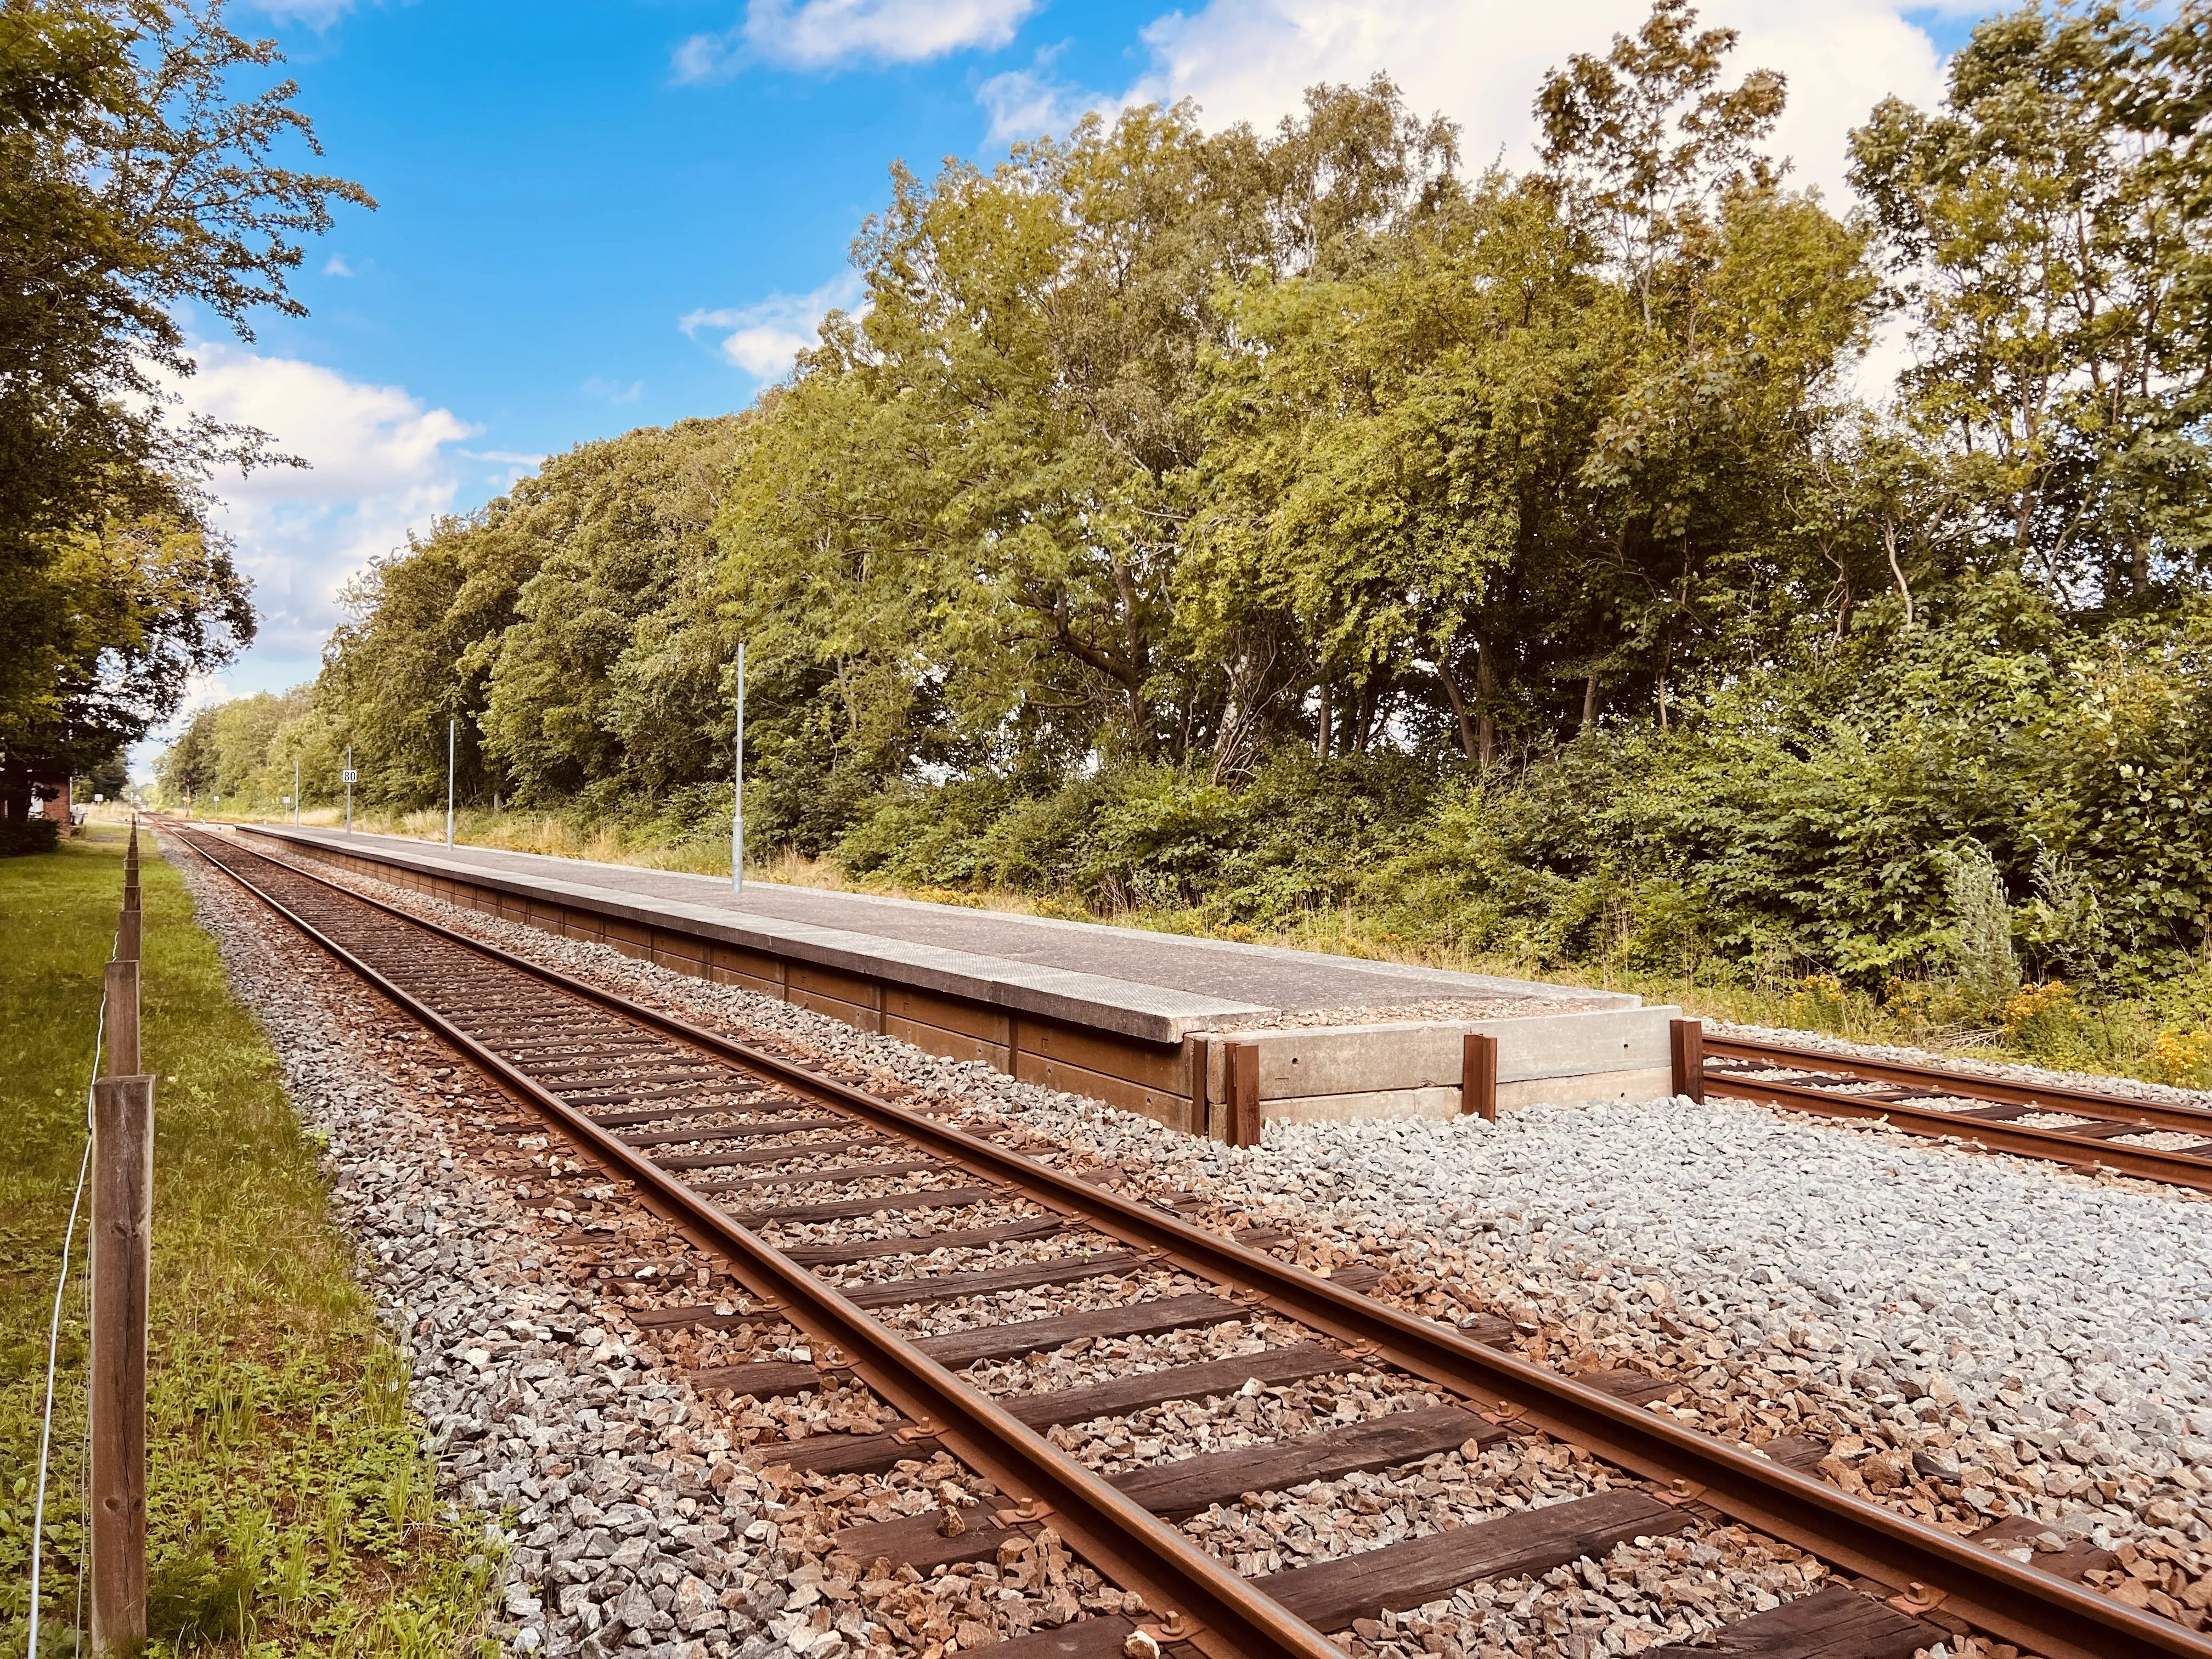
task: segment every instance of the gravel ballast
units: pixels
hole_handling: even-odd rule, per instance
[[[487,1544],[501,1551],[506,1575],[495,1633],[509,1652],[605,1655],[622,1650],[651,1659],[763,1659],[776,1647],[760,1627],[782,1607],[781,1558],[743,1535],[761,1522],[760,1486],[720,1435],[692,1436],[702,1406],[595,1295],[580,1298],[561,1270],[565,1255],[597,1261],[601,1247],[580,1255],[486,1177],[463,1118],[425,1101],[434,1095],[452,1105],[460,1087],[409,1024],[361,996],[357,982],[267,923],[266,914],[193,857],[173,858],[224,957],[234,993],[259,1014],[283,1066],[289,1095],[323,1146],[335,1218],[355,1238],[382,1319],[412,1354],[411,1407],[422,1418],[453,1510],[484,1516]],[[671,1242],[658,1226],[639,1236],[639,1255],[668,1258]]]
[[[1960,1531],[2013,1513],[2121,1550],[2123,1598],[2199,1623],[2212,1598],[2212,1218],[2197,1195],[1929,1144],[1880,1127],[1813,1121],[1731,1102],[1528,1108],[1498,1121],[1269,1125],[1262,1148],[1231,1150],[970,1064],[942,1060],[795,1007],[356,878],[349,880],[404,908],[756,1039],[772,1039],[888,1091],[956,1101],[970,1122],[1016,1125],[1064,1169],[1117,1164],[1133,1183],[1205,1196],[1201,1222],[1268,1221],[1291,1231],[1297,1259],[1324,1271],[1351,1260],[1387,1270],[1375,1295],[1435,1318],[1500,1313],[1515,1322],[1520,1352],[1562,1370],[1639,1369],[1674,1385],[1656,1409],[1741,1442],[1808,1433],[1833,1443],[1822,1473],[1844,1488]],[[905,1231],[921,1218],[894,1218],[848,1230]]]

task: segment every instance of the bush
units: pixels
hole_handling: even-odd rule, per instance
[[[0,857],[55,852],[58,848],[60,826],[58,821],[42,817],[26,819],[0,820]]]
[[[1194,773],[1168,766],[1132,766],[1051,787],[1018,779],[983,778],[906,789],[879,798],[836,845],[837,858],[854,873],[914,887],[1003,887],[1043,893],[1076,893],[1092,911],[1200,911],[1213,923],[1274,927],[1356,896],[1361,878],[1401,848],[1430,809],[1439,780],[1429,765],[1398,754],[1320,762],[1301,748],[1271,757],[1242,787],[1231,789]]]
[[[2021,986],[2019,965],[2012,944],[2012,921],[2002,878],[1986,848],[1971,841],[1949,858],[1946,881],[1957,931],[1954,943],[1960,992],[1976,1012],[1988,1012],[2007,1004]],[[2006,1017],[2008,1026],[2016,1023],[2008,1006]]]

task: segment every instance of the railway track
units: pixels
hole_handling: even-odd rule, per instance
[[[1961,1139],[1987,1150],[2212,1191],[2212,1110],[2147,1102],[2062,1086],[2018,1084],[1930,1066],[1864,1060],[1814,1048],[1700,1034],[1702,1061],[1690,1069],[1702,1079],[1702,1094],[1747,1100],[1816,1115],[1885,1121],[1911,1134]]]
[[[868,1474],[946,1452],[996,1488],[996,1505],[868,1522],[836,1534],[840,1552],[922,1573],[945,1563],[1018,1560],[1058,1538],[1118,1589],[1140,1597],[1142,1617],[1103,1613],[1001,1645],[1005,1659],[1076,1659],[1149,1651],[1342,1659],[1329,1633],[1493,1579],[1527,1577],[1719,1522],[1737,1523],[1820,1559],[1828,1584],[1720,1631],[1711,1650],[1783,1659],[1897,1659],[1969,1630],[2053,1659],[2212,1654],[2211,1640],[2076,1583],[2098,1560],[2086,1549],[2042,1557],[2068,1571],[2046,1571],[1985,1546],[2019,1539],[2002,1524],[1978,1543],[1849,1496],[1803,1472],[1826,1449],[1777,1443],[1760,1454],[1638,1410],[1632,1388],[1559,1375],[1269,1256],[1262,1236],[1223,1237],[1157,1203],[1104,1188],[817,1072],[413,916],[269,855],[173,829],[173,835],[375,988],[693,1242],[721,1258],[760,1317],[779,1316],[811,1340],[808,1361],[754,1361],[693,1377],[697,1386],[766,1401],[857,1378],[897,1418],[888,1432],[810,1435],[750,1456],[825,1475]],[[1612,1471],[1603,1490],[1287,1571],[1242,1577],[1176,1523],[1191,1514],[1342,1475],[1401,1468],[1507,1443],[1572,1447]],[[1353,1373],[1381,1376],[1407,1408],[1300,1436],[1097,1474],[1057,1443],[1066,1429],[1181,1401],[1224,1413],[1259,1388]],[[992,1394],[967,1369],[1063,1348],[1264,1317],[1274,1345],[1207,1364],[1110,1373],[1077,1390]],[[920,1334],[894,1310],[957,1309],[963,1300],[1020,1288],[1069,1294],[1072,1312],[1007,1324],[981,1318]],[[927,1253],[1048,1238],[1058,1251],[977,1271],[912,1271]],[[777,1248],[771,1238],[832,1234],[819,1223],[888,1214],[909,1231]],[[1084,1285],[1136,1278],[1162,1293],[1103,1304],[1078,1294]],[[677,1307],[656,1322],[726,1316]]]

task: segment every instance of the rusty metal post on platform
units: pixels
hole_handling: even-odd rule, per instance
[[[1672,1093],[1702,1103],[1705,1098],[1703,1024],[1697,1019],[1677,1018],[1669,1022]]]
[[[1234,1043],[1225,1046],[1226,1126],[1228,1144],[1237,1146],[1258,1146],[1261,1140],[1260,1102],[1259,1048],[1255,1043]]]
[[[1462,1112],[1494,1121],[1497,1115],[1497,1091],[1498,1073],[1498,1042],[1495,1036],[1470,1032],[1464,1036],[1462,1051]]]

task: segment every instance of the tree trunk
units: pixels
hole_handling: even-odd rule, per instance
[[[1121,619],[1127,663],[1124,682],[1136,751],[1140,757],[1149,757],[1153,750],[1152,711],[1143,690],[1149,675],[1149,649],[1143,629],[1140,601],[1134,574],[1126,560],[1117,553],[1113,559],[1114,579],[1121,604]]]
[[[1486,771],[1496,763],[1496,725],[1489,708],[1496,685],[1492,647],[1486,641],[1479,641],[1476,681],[1476,740],[1478,764]]]
[[[1911,631],[1915,626],[1915,605],[1897,552],[1898,528],[1894,520],[1885,519],[1883,525],[1883,540],[1889,564],[1905,608],[1904,631]]]
[[[1319,683],[1315,753],[1317,760],[1326,760],[1330,753],[1332,715],[1330,685],[1325,678]]]
[[[1581,732],[1586,734],[1594,731],[1597,713],[1598,677],[1594,673],[1586,677],[1580,727]]]
[[[1466,760],[1474,763],[1479,757],[1473,714],[1467,703],[1456,675],[1452,670],[1448,650],[1438,653],[1438,676],[1455,718],[1460,744]]]

